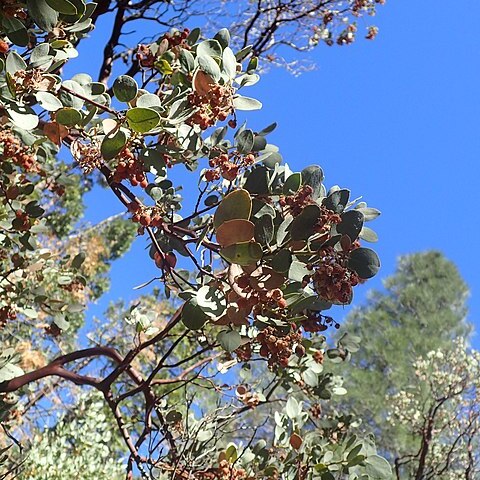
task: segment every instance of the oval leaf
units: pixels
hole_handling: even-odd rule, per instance
[[[225,247],[236,243],[247,242],[253,239],[255,229],[255,225],[250,221],[243,219],[236,219],[232,220],[226,221],[219,226],[216,233],[217,242],[223,247]]]
[[[380,268],[380,261],[376,252],[368,248],[361,247],[354,250],[350,253],[350,258],[347,266],[358,274],[360,278],[364,279],[368,279],[376,275]]]
[[[220,331],[217,336],[217,341],[226,351],[231,352],[235,350],[240,346],[242,342],[241,335],[237,331],[231,330],[229,331]]]
[[[61,109],[56,112],[56,116],[55,118],[57,122],[63,125],[69,126],[73,125],[78,124],[82,121],[82,116],[79,110],[73,108],[67,107]]]
[[[46,0],[46,2],[51,8],[60,13],[61,13],[69,15],[76,15],[78,12],[76,7],[73,3],[68,0]]]
[[[140,107],[136,107],[128,110],[126,115],[129,127],[134,131],[140,133],[144,133],[148,132],[153,129],[158,125],[160,121],[160,117],[159,113],[152,109]]]
[[[101,146],[101,151],[102,155],[105,160],[110,160],[116,157],[122,150],[124,148],[127,141],[127,136],[123,130],[119,130],[113,135],[104,137]]]
[[[339,234],[346,235],[354,242],[358,237],[362,229],[364,221],[364,218],[362,213],[356,210],[350,210],[343,213],[341,217],[342,219],[341,223],[336,226],[336,229]]]
[[[239,96],[238,96],[234,98],[233,103],[235,109],[245,111],[257,110],[262,108],[262,103],[259,101],[255,99],[247,97]]]
[[[219,252],[222,257],[229,262],[244,266],[252,265],[262,258],[263,252],[261,245],[256,242],[247,242],[243,243],[240,243],[223,248]]]
[[[124,102],[129,102],[133,100],[136,96],[138,91],[138,86],[136,81],[131,77],[127,75],[120,75],[115,81],[113,85],[113,91],[115,96],[119,101]]]
[[[214,225],[216,229],[223,223],[230,220],[242,219],[249,220],[252,208],[252,201],[249,193],[243,189],[238,189],[228,194],[222,201],[215,212],[214,219]]]
[[[197,304],[195,299],[192,299],[184,304],[182,311],[182,321],[186,327],[192,330],[197,330],[202,328],[205,324],[208,318],[201,308]]]

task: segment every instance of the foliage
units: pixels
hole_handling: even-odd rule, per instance
[[[42,433],[37,433],[32,439],[32,446],[22,467],[20,477],[26,480],[32,480],[40,478],[46,478],[53,480],[76,477],[80,471],[83,479],[113,480],[123,478],[124,466],[117,458],[113,442],[111,424],[114,419],[108,416],[110,412],[105,412],[105,405],[100,395],[82,395],[75,406],[75,413],[73,418],[69,419],[64,416],[58,419],[54,427]]]
[[[335,186],[327,190],[322,169],[314,164],[297,173],[284,163],[277,147],[267,142],[275,123],[257,132],[239,121],[240,112],[259,109],[261,102],[242,93],[259,80],[257,55],[267,48],[248,45],[238,51],[225,28],[208,38],[198,29],[175,29],[135,48],[135,68],[106,85],[81,72],[64,79],[64,65],[79,54],[76,47],[87,35],[107,2],[85,4],[84,0],[44,0],[4,3],[1,8],[0,114],[1,260],[4,273],[0,285],[3,352],[0,365],[1,412],[9,457],[1,460],[9,473],[27,477],[81,472],[115,477],[121,460],[128,477],[155,478],[167,474],[173,478],[251,478],[380,479],[390,477],[389,463],[377,454],[372,438],[357,438],[353,416],[335,411],[319,419],[320,402],[345,393],[341,378],[324,369],[323,364],[343,361],[356,346],[355,339],[344,335],[333,349],[319,333],[336,323],[324,313],[334,304],[350,304],[355,286],[374,276],[381,266],[377,254],[360,242],[377,240],[374,232],[363,224],[379,215],[379,211],[350,198],[350,190]],[[85,320],[85,307],[107,290],[109,264],[128,250],[135,230],[146,237],[149,253],[160,274],[151,281],[163,286],[127,305],[120,301],[110,307],[106,320],[86,335],[90,344],[77,335]],[[103,184],[118,200],[128,217],[114,216],[91,228],[79,225],[83,195],[94,184]],[[184,211],[184,200],[170,170],[196,171],[198,194],[190,211]],[[50,421],[68,398],[84,416],[64,412],[46,428],[41,421],[46,410]],[[114,58],[109,41],[101,79],[107,82]],[[370,0],[347,5],[352,14],[374,7]],[[69,148],[73,164],[57,160],[65,146]],[[69,386],[90,387],[94,393],[77,395]],[[116,18],[140,6],[122,4]],[[284,22],[283,9],[277,9],[274,26]],[[23,455],[20,445],[34,445]],[[323,3],[313,11],[325,13]]]
[[[402,424],[394,424],[386,421],[389,405],[385,398],[407,389],[415,375],[416,370],[414,363],[417,358],[424,357],[430,351],[450,347],[453,339],[467,336],[471,328],[466,321],[466,302],[468,290],[455,265],[438,252],[432,251],[400,257],[395,273],[384,282],[385,292],[372,292],[366,306],[355,309],[345,323],[344,327],[350,334],[360,337],[359,348],[352,357],[353,369],[340,369],[349,387],[349,395],[345,402],[364,422],[363,429],[368,432],[374,432],[388,457],[392,459],[412,451],[418,443],[418,437],[411,435],[411,431]]]
[[[439,349],[428,352],[426,356],[418,358],[414,363],[415,377],[408,389],[402,390],[387,399],[390,411],[389,421],[395,424],[399,423],[417,439],[415,449],[395,459],[396,472],[397,478],[437,478],[442,480],[463,478],[470,479],[477,478],[479,473],[480,407],[480,356],[479,352],[469,349],[463,340],[456,340],[449,349]]]

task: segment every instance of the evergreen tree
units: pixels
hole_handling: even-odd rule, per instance
[[[373,291],[366,305],[355,309],[346,320],[345,329],[348,333],[361,337],[360,348],[352,357],[353,364],[344,369],[345,383],[349,385],[347,401],[364,423],[363,428],[367,431],[373,431],[378,437],[378,443],[390,458],[400,455],[419,440],[406,433],[402,425],[393,425],[388,420],[389,399],[399,391],[407,388],[415,377],[414,359],[424,356],[430,351],[449,347],[453,339],[460,337],[468,337],[472,327],[466,322],[468,289],[454,264],[437,250],[400,257],[395,273],[384,281],[385,292]]]

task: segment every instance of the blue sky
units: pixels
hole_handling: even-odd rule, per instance
[[[249,127],[259,129],[276,120],[279,126],[269,140],[278,145],[286,161],[295,171],[315,162],[324,168],[327,187],[336,184],[351,189],[353,198],[362,194],[366,202],[382,211],[382,216],[371,225],[381,237],[375,248],[383,261],[380,274],[357,292],[355,304],[361,302],[369,288],[380,288],[382,278],[392,273],[399,255],[436,248],[454,261],[471,289],[470,318],[475,324],[480,317],[480,282],[477,270],[480,265],[474,246],[480,231],[476,193],[479,174],[480,137],[479,133],[480,99],[480,39],[478,35],[479,1],[459,0],[451,9],[437,0],[402,0],[388,2],[373,21],[380,27],[380,35],[372,42],[360,39],[350,47],[319,47],[309,57],[317,63],[317,70],[295,77],[280,69],[271,70],[249,93],[263,102],[264,110],[249,114]],[[99,315],[110,299],[135,296],[132,288],[158,273],[143,251],[147,240],[142,237],[135,244],[133,250],[113,267],[112,291],[91,312]],[[110,191],[96,191],[88,195],[87,219],[94,222],[122,210]],[[87,41],[88,49],[81,50],[81,57],[69,68],[88,70],[100,53]],[[340,320],[344,313],[337,309],[336,316]],[[478,348],[480,341],[478,337],[474,342]]]

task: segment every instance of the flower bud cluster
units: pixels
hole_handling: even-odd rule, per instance
[[[9,131],[10,130],[0,130],[0,160],[4,161],[8,159],[13,161],[17,165],[26,172],[35,173],[39,173],[40,168],[34,156],[29,152],[29,148],[21,144],[20,140]]]
[[[169,48],[174,49],[175,47],[179,47],[190,50],[190,45],[186,41],[191,31],[187,28],[185,28],[181,31],[176,31],[172,33],[168,33],[163,36],[162,40],[167,40],[168,42]]]
[[[234,153],[230,154],[224,153],[215,157],[214,157],[209,160],[209,166],[212,168],[205,172],[205,178],[208,183],[219,179],[222,177],[227,180],[232,181],[236,179],[241,168],[247,168],[255,163],[255,157],[252,153],[244,156]]]
[[[185,122],[190,125],[198,125],[203,130],[216,124],[217,121],[222,121],[226,120],[228,116],[234,112],[233,103],[233,88],[229,85],[222,85],[216,84],[211,86],[209,90],[204,95],[194,91],[188,95],[188,100],[191,105],[198,108],[194,114]]]

